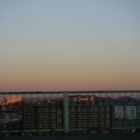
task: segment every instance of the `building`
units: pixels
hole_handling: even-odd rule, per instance
[[[83,95],[77,96],[71,96],[70,99],[70,128],[74,130],[74,129],[85,130],[83,131],[94,130],[99,130],[110,129],[111,125],[111,118],[112,108],[110,102],[110,98],[104,98],[98,97],[91,95],[87,96]]]

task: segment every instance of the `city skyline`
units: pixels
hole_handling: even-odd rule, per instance
[[[0,27],[0,91],[37,91],[60,90],[140,90],[140,62],[139,64],[140,56],[139,54],[140,50],[140,27],[139,29],[140,21],[140,1],[138,0],[89,0],[73,0],[69,1],[61,0],[47,0],[49,1],[41,0],[40,1],[34,0],[26,0],[22,1],[14,0],[13,1],[7,0],[6,1],[2,0],[0,3],[0,19],[1,17]]]

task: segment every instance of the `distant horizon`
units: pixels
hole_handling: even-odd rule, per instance
[[[94,93],[98,92],[100,93],[104,92],[102,93],[107,92],[115,92],[113,93],[117,92],[121,92],[119,93],[124,92],[133,92],[131,93],[136,92],[140,92],[140,88],[139,90],[128,90],[124,89],[120,90],[116,89],[117,90],[27,90],[29,91],[25,90],[20,90],[16,91],[18,90],[12,91],[0,91],[0,93],[21,93],[19,92],[24,93],[33,93],[37,94],[38,93],[44,93],[44,92],[48,93],[46,92],[51,93],[56,93],[54,92],[59,93],[63,92],[70,93],[75,93],[77,92],[82,93],[84,92],[87,93],[85,92],[89,93],[96,92]]]

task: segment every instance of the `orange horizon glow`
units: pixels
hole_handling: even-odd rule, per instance
[[[139,84],[133,84],[129,83],[125,85],[124,85],[120,83],[116,84],[112,83],[100,84],[95,84],[91,85],[93,84],[84,83],[80,84],[81,83],[77,84],[72,83],[70,87],[70,84],[59,84],[55,85],[57,84],[52,85],[48,84],[34,83],[35,84],[31,83],[33,84],[28,83],[24,84],[26,83],[3,83],[5,84],[0,83],[0,89],[1,93],[3,91],[42,91],[57,90],[55,91],[64,90],[140,90],[140,88]]]

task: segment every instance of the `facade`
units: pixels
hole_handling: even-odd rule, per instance
[[[27,131],[28,132],[35,132],[40,135],[49,134],[56,132],[57,130],[59,131],[63,131],[60,129],[63,129],[63,104],[62,100],[58,99],[59,100],[54,100],[37,103],[38,102],[31,103],[33,102],[27,103],[23,103],[22,106],[22,117],[23,115],[22,122],[22,129]],[[33,134],[34,136],[34,133],[30,134],[32,135]]]
[[[36,129],[37,127],[36,120],[37,122],[37,106],[33,104],[23,104],[22,107],[22,128],[23,130],[26,129],[24,130],[29,129]]]
[[[111,118],[112,108],[109,104],[103,105],[102,106],[102,102],[103,98],[94,97],[93,95],[90,96],[86,96],[80,97],[82,96],[78,96],[77,95],[77,101],[75,96],[73,97],[71,97],[70,108],[70,121],[71,129],[78,128],[82,128],[88,130],[92,129],[96,130],[103,129],[109,129],[111,126]],[[79,100],[78,98],[80,98]],[[81,101],[81,97],[82,99]]]
[[[10,105],[2,106],[0,108],[0,129],[3,130],[8,130],[17,129],[21,129],[22,115],[21,109],[21,105],[17,104],[12,104],[14,105]]]
[[[113,106],[113,112],[112,116],[113,120],[113,126],[111,127],[118,127],[122,128],[124,127],[131,128],[135,128],[139,127],[139,114],[140,100],[132,98],[128,98],[129,97],[125,98],[119,98],[115,100],[112,106]]]

